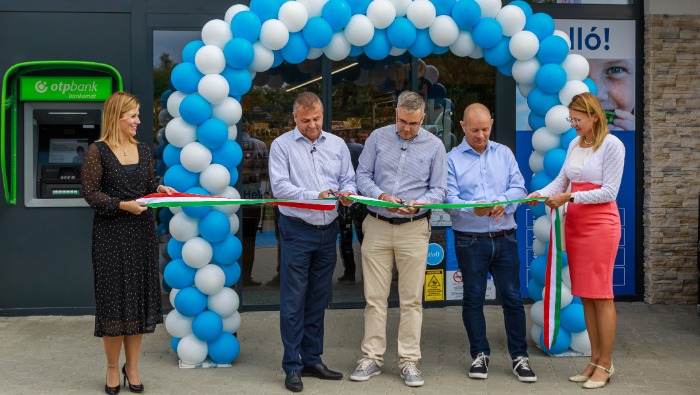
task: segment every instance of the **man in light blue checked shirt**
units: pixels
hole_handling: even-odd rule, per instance
[[[285,388],[296,393],[303,390],[302,376],[310,376],[322,379],[339,380],[344,376],[340,373],[330,370],[322,363],[325,309],[328,303],[332,279],[337,257],[336,244],[338,235],[337,210],[322,211],[280,206],[279,228],[281,251],[280,274],[280,329],[284,350],[282,366],[286,374]],[[269,160],[269,173],[273,195],[279,199],[316,199],[356,192],[353,168],[349,151],[343,139],[322,130],[323,116],[323,106],[318,96],[306,91],[295,98],[293,114],[296,128],[276,138],[271,145]],[[340,202],[345,205],[350,205],[351,201],[341,197]]]
[[[399,277],[398,283],[401,312],[398,336],[398,347],[400,374],[408,386],[420,386],[425,384],[417,365],[421,357],[420,342],[422,322],[422,297],[430,232],[429,211],[412,207],[386,208],[368,206],[369,213],[362,225],[365,237],[361,248],[366,305],[364,314],[365,322],[365,332],[361,347],[363,356],[350,378],[355,381],[365,381],[380,373],[386,346],[386,324],[388,299],[392,278],[392,270],[395,261]],[[425,102],[421,96],[413,92],[403,92],[398,98],[396,113],[396,123],[373,131],[367,140],[359,161],[356,181],[361,195],[397,203],[442,203],[446,193],[446,177],[445,148],[439,139],[421,127],[424,116]]]

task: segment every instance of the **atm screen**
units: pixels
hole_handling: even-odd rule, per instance
[[[86,152],[90,141],[87,139],[50,139],[49,150],[49,164],[82,164]]]

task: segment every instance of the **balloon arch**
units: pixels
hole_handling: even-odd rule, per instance
[[[252,0],[249,7],[238,3],[228,9],[223,20],[215,19],[205,23],[201,33],[202,39],[188,43],[182,53],[183,62],[174,67],[171,76],[172,89],[161,97],[173,119],[165,127],[165,147],[162,153],[167,168],[164,182],[178,190],[201,194],[241,198],[235,187],[243,151],[235,141],[242,112],[240,98],[251,89],[254,76],[286,62],[293,65],[324,55],[335,62],[363,53],[372,60],[379,60],[408,53],[417,59],[450,51],[460,57],[482,58],[505,75],[513,77],[530,110],[528,121],[534,133],[532,139],[534,150],[528,162],[534,174],[529,189],[539,189],[550,182],[562,166],[568,144],[576,135],[567,121],[569,103],[575,94],[596,90],[594,83],[588,78],[589,66],[585,57],[569,53],[570,41],[566,33],[555,30],[554,20],[545,13],[534,13],[526,2],[517,0],[503,6],[501,0]],[[166,247],[170,260],[164,271],[164,279],[170,290],[170,302],[176,308],[166,317],[165,325],[182,364],[197,365],[209,359],[218,364],[230,364],[239,354],[240,346],[234,334],[241,323],[238,295],[229,287],[238,282],[242,270],[237,262],[242,250],[241,241],[235,237],[239,227],[236,206],[172,208],[169,229],[172,236]],[[534,250],[538,257],[531,263],[528,290],[535,303],[531,309],[533,340],[550,354],[591,353],[580,300],[571,296],[568,266],[563,268],[561,330],[556,342],[550,349],[543,346],[542,336],[543,316],[542,293],[546,263],[544,257],[549,239],[550,221],[542,204],[533,210],[536,216]]]

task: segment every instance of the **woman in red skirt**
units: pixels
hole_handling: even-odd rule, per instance
[[[613,269],[621,234],[620,219],[616,201],[623,170],[625,151],[623,143],[609,132],[604,111],[598,99],[590,93],[584,93],[574,97],[569,107],[569,120],[579,136],[570,143],[564,164],[558,176],[545,188],[531,193],[528,197],[549,196],[545,204],[553,209],[568,203],[565,226],[565,236],[571,280],[572,294],[580,297],[584,307],[584,314],[591,346],[591,360],[582,373],[571,377],[569,381],[584,382],[584,388],[603,388],[614,372],[611,356],[616,328],[616,314],[613,291]]]

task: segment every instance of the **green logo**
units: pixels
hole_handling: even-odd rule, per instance
[[[25,101],[104,101],[112,94],[112,79],[105,77],[20,77],[20,100]]]

